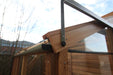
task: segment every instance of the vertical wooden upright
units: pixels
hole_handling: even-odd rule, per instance
[[[113,53],[113,29],[109,28],[106,30],[106,39],[108,50],[109,53]],[[112,72],[113,68],[113,55],[109,55],[110,64],[112,73],[113,75],[113,70]]]
[[[27,75],[27,56],[23,56],[22,65],[21,71],[21,75]]]
[[[54,53],[47,53],[47,55],[45,57],[45,75],[70,75],[72,74],[69,74],[68,69],[68,54],[67,49],[62,51],[61,52],[56,54]]]
[[[58,60],[58,75],[68,75],[68,57],[67,50],[68,49],[64,50],[59,53]]]
[[[106,31],[106,39],[107,43],[108,51],[113,53],[113,30],[110,28],[109,27]]]
[[[11,75],[19,75],[20,63],[20,57],[15,57],[13,61],[13,63]]]

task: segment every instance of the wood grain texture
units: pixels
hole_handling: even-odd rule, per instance
[[[44,61],[45,61],[45,55],[33,55],[28,57],[27,75],[46,75],[44,73],[45,72],[45,64]],[[37,58],[36,56],[38,56]],[[33,58],[32,60],[31,58]],[[34,57],[34,58],[33,57]],[[35,58],[36,57],[36,58]]]
[[[107,44],[108,52],[113,53],[113,30],[111,28],[107,28],[106,31],[106,40]],[[112,65],[113,61],[113,56],[111,54],[109,57],[111,65],[111,69],[113,69],[113,63]],[[113,75],[113,70],[112,73]]]
[[[44,34],[44,38],[48,38],[52,46],[54,52],[56,53],[61,51],[76,44],[76,42],[77,42],[85,38],[94,33],[99,31],[105,27],[99,23],[98,23],[94,21],[93,21],[91,22],[90,22],[82,24],[75,26],[69,27],[65,29],[66,44],[65,48],[64,46],[63,48],[61,45],[61,39],[60,30],[55,30],[57,31],[50,32],[45,35]]]
[[[47,53],[45,56],[45,74],[43,75],[58,75],[58,54],[51,53]]]
[[[68,75],[68,55],[67,50],[68,49],[64,50],[59,53],[58,60],[58,75]]]
[[[111,12],[107,14],[101,17],[103,18],[111,16],[113,16],[113,12]]]
[[[75,50],[79,50],[83,51],[87,49],[86,48],[85,42],[86,41],[82,40],[78,42],[77,42],[75,46],[74,46],[69,49]]]
[[[30,73],[32,69],[40,57],[40,55],[35,55],[32,60],[31,60],[27,66],[28,73]],[[38,65],[38,64],[37,63],[37,65]]]
[[[72,75],[72,53],[68,53],[68,75]]]
[[[108,49],[108,53],[109,52],[113,53],[113,30],[111,28],[107,28],[109,29],[106,29],[106,40]]]
[[[19,69],[20,65],[20,57],[15,57],[13,61],[13,65],[11,75],[19,75],[19,71],[20,67]]]
[[[22,65],[21,71],[21,75],[27,75],[27,56],[23,56]]]
[[[112,70],[111,68],[111,64],[113,64],[113,63],[110,63],[109,55],[110,57],[110,55],[95,54],[81,53],[72,53],[72,59],[71,57],[72,61],[72,75],[112,75],[113,68]]]

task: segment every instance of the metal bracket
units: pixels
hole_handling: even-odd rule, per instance
[[[64,17],[64,0],[61,0],[61,45],[64,46],[66,45],[65,38],[65,30]]]
[[[49,44],[42,44],[42,49],[47,51],[51,51],[52,53],[52,46]]]

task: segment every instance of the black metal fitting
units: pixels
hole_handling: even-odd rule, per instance
[[[65,38],[65,26],[64,13],[64,0],[61,0],[61,46],[65,47],[64,46],[66,45]]]
[[[64,41],[62,41],[61,44],[63,47],[66,46],[66,42]]]
[[[45,50],[52,51],[52,46],[49,44],[42,44],[42,49]]]

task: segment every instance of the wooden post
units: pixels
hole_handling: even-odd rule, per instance
[[[64,50],[60,52],[58,58],[58,75],[68,75],[68,57],[67,50]]]
[[[109,53],[113,53],[113,30],[110,28],[109,27],[106,31],[106,39],[108,50]],[[113,55],[109,55],[109,57],[111,69],[112,75],[113,73]]]
[[[14,57],[13,65],[11,75],[19,75],[20,65],[20,57]]]
[[[113,54],[113,30],[110,28],[109,27],[106,31],[106,38],[108,50],[108,52],[112,52]]]
[[[61,51],[61,52],[56,54],[54,53],[48,53],[45,57],[45,75],[71,75],[71,71],[70,70],[69,72],[70,68],[69,69],[67,68],[71,66],[69,65],[68,67],[69,62],[68,64],[69,60],[68,62],[68,54],[67,50],[65,50]]]
[[[27,56],[23,56],[22,65],[21,71],[21,75],[27,75]]]

